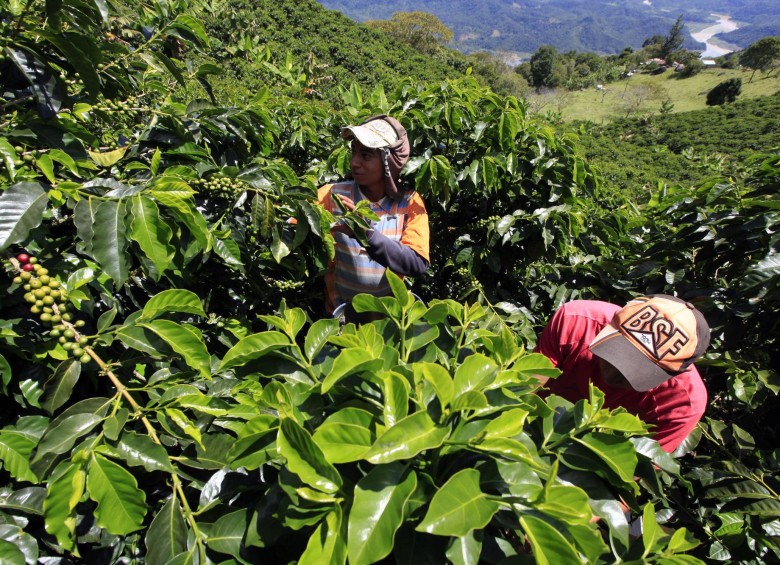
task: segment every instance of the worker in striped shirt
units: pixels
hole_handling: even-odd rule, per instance
[[[325,308],[329,314],[344,303],[345,321],[364,322],[371,316],[358,316],[351,307],[350,302],[355,295],[362,293],[385,296],[391,293],[386,276],[387,268],[401,276],[420,276],[429,267],[429,233],[428,216],[422,198],[413,190],[404,188],[400,181],[400,171],[409,159],[410,146],[405,129],[396,119],[384,115],[370,118],[361,124],[342,128],[341,134],[344,139],[351,141],[350,165],[352,180],[326,185],[318,190],[320,204],[337,217],[342,214],[342,210],[351,211],[360,200],[368,200],[372,211],[379,217],[363,235],[368,244],[364,248],[347,224],[338,222],[330,229],[335,241],[335,256],[325,276],[326,293]],[[341,206],[334,204],[334,195],[338,196]]]

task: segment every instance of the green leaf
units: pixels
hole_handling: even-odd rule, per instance
[[[374,423],[374,416],[368,411],[353,407],[346,407],[332,414],[318,427],[313,436],[313,440],[321,448],[326,459],[332,464],[345,463],[360,460],[371,446],[374,440],[374,434],[371,429]]]
[[[146,532],[145,539],[147,551],[145,557],[146,565],[165,565],[178,554],[186,551],[188,532],[185,519],[183,515],[179,504],[175,497],[171,496],[155,516]]]
[[[20,548],[12,542],[0,539],[0,563],[7,565],[26,565],[26,559],[24,554]]]
[[[33,483],[37,483],[38,479],[35,473],[31,470],[29,462],[31,454],[36,445],[36,441],[23,435],[7,429],[3,429],[0,433],[0,458],[6,471],[13,477],[20,481],[28,481]]]
[[[331,565],[342,565],[346,562],[347,554],[347,537],[341,507],[337,505],[325,518],[310,537],[306,548],[298,561],[298,565],[320,565],[324,563]]]
[[[33,463],[49,453],[62,454],[70,450],[78,439],[89,432],[103,420],[102,415],[87,413],[80,413],[67,416],[61,420],[55,420],[45,432],[38,445]]]
[[[228,459],[231,463],[231,468],[242,467],[252,470],[257,468],[269,460],[275,458],[277,454],[277,449],[275,441],[278,434],[278,418],[269,414],[262,414],[247,422],[244,428],[240,430],[238,438],[231,447],[228,453]]]
[[[145,323],[137,324],[152,331],[165,341],[175,351],[183,357],[187,365],[198,371],[202,377],[211,377],[211,359],[201,336],[187,327],[168,320],[158,319]]]
[[[633,477],[638,461],[635,449],[627,439],[617,436],[595,432],[580,438],[572,437],[573,440],[588,448],[591,452],[604,462],[618,477],[626,483],[634,485]]]
[[[44,385],[44,395],[40,403],[41,407],[48,411],[51,414],[68,401],[72,392],[73,388],[78,381],[81,371],[81,364],[72,359],[70,359],[59,364],[53,375]]]
[[[409,405],[409,391],[410,387],[408,381],[399,374],[391,372],[382,373],[382,379],[384,418],[384,424],[388,427],[392,426],[398,421],[404,418],[408,415]]]
[[[465,359],[461,365],[456,370],[454,380],[454,394],[455,398],[463,394],[468,391],[477,390],[488,386],[495,378],[499,366],[491,359],[481,354],[473,354]]]
[[[61,473],[48,483],[46,496],[44,503],[45,528],[47,532],[55,536],[60,546],[69,551],[74,551],[75,545],[76,514],[75,509],[84,494],[85,488],[86,474],[80,465],[68,464]]]
[[[452,540],[446,552],[446,556],[453,565],[477,565],[479,562],[479,558],[482,548],[482,540],[483,538],[482,531],[471,531],[468,535],[452,539]]]
[[[438,426],[426,412],[422,411],[413,414],[401,420],[382,434],[363,458],[374,464],[389,463],[397,460],[411,458],[425,450],[440,447],[449,435],[450,427]]]
[[[241,260],[241,251],[236,241],[230,237],[221,237],[213,239],[213,249],[225,262],[228,266],[243,270],[243,264]]]
[[[520,517],[520,523],[528,541],[531,545],[535,563],[542,565],[558,565],[568,563],[580,563],[581,559],[575,547],[554,527],[542,519],[527,514]]]
[[[393,549],[395,533],[404,521],[404,510],[409,499],[417,486],[417,476],[408,466],[397,463],[375,467],[357,483],[348,521],[348,549],[349,563],[353,565],[374,563],[388,556]]]
[[[2,156],[3,161],[11,181],[15,180],[16,170],[15,162],[19,157],[13,146],[4,136],[0,140],[0,156]]]
[[[318,354],[326,343],[329,337],[339,332],[339,322],[331,318],[323,318],[313,323],[306,335],[304,346],[304,350],[307,357],[310,361],[314,361],[314,359]]]
[[[101,204],[101,199],[88,197],[79,201],[74,208],[74,225],[76,226],[78,235],[84,246],[85,253],[92,254],[92,243],[94,239],[95,218],[98,206]],[[74,288],[70,284],[68,288]]]
[[[204,447],[202,441],[202,434],[199,428],[180,410],[173,408],[166,408],[164,411],[165,416],[171,419],[187,436],[191,438],[202,448]]]
[[[270,331],[250,335],[242,339],[226,353],[219,368],[220,373],[230,368],[243,365],[253,360],[264,356],[271,352],[284,347],[290,345],[290,341],[288,337],[280,332]]]
[[[338,492],[342,485],[342,479],[337,470],[326,460],[322,451],[312,439],[311,435],[297,423],[289,418],[284,418],[281,422],[277,443],[279,452],[287,461],[287,468],[296,475],[306,484],[323,492],[330,493]]]
[[[23,75],[31,88],[38,104],[38,112],[43,119],[51,119],[60,111],[63,101],[67,95],[63,84],[55,76],[47,62],[41,61],[33,51],[14,42],[5,45],[5,53],[11,61]]]
[[[43,503],[46,493],[45,488],[36,486],[24,488],[13,491],[5,490],[0,492],[0,509],[9,510],[37,516],[44,516]]]
[[[469,534],[472,530],[485,528],[500,507],[499,503],[490,499],[480,490],[479,483],[480,476],[479,471],[472,469],[463,469],[451,477],[436,493],[431,501],[428,511],[422,521],[415,529],[419,531],[437,535],[462,537]]]
[[[414,376],[415,382],[427,381],[431,383],[442,407],[445,408],[449,405],[454,395],[454,385],[453,380],[448,371],[440,365],[433,363],[420,362],[413,365]]]
[[[125,146],[109,151],[103,152],[99,152],[87,150],[87,153],[92,161],[97,165],[104,168],[108,168],[112,166],[122,159],[130,146]]]
[[[188,290],[174,289],[170,289],[161,292],[152,297],[145,305],[138,321],[142,321],[151,320],[164,313],[186,313],[191,314],[205,318],[206,314],[199,298],[196,294]]]
[[[242,542],[249,520],[248,511],[246,508],[220,516],[213,525],[207,537],[208,545],[211,550],[241,558]]]
[[[92,255],[105,271],[115,282],[118,286],[124,283],[128,276],[128,268],[129,264],[126,252],[127,243],[125,222],[126,212],[126,206],[124,201],[116,201],[111,200],[100,203],[95,212],[93,229],[94,233],[92,240]]]
[[[162,471],[172,473],[174,470],[170,462],[167,451],[161,445],[154,443],[148,435],[141,435],[126,430],[122,435],[115,448],[119,455],[131,466],[142,466],[148,471]]]
[[[173,258],[175,251],[171,243],[173,233],[171,229],[161,218],[156,203],[151,199],[143,195],[135,195],[132,200],[132,217],[130,238],[137,243],[146,256],[155,265],[158,275],[166,271]]]
[[[0,252],[10,245],[24,240],[30,232],[39,226],[48,203],[48,196],[39,182],[20,182],[5,189],[0,196]]]
[[[125,535],[141,529],[147,509],[145,499],[145,492],[139,489],[135,478],[124,468],[98,454],[93,454],[89,467],[87,482],[87,490],[91,499],[98,503],[95,512],[96,523],[109,532],[116,535]]]
[[[164,340],[160,339],[155,333],[141,326],[133,326],[131,327],[123,327],[115,332],[115,336],[127,347],[141,351],[158,358],[171,353],[170,349]]]
[[[322,382],[321,389],[322,394],[326,393],[342,379],[352,374],[364,371],[377,371],[381,369],[384,363],[383,359],[378,359],[367,350],[360,348],[346,348],[341,351],[334,361],[330,371],[326,377]]]

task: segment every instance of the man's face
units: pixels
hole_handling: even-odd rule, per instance
[[[353,177],[360,185],[371,186],[383,182],[384,176],[383,164],[381,154],[379,149],[367,148],[360,144],[357,140],[353,140],[351,145],[352,153],[350,161],[350,167]]]
[[[612,365],[603,359],[599,358],[602,379],[609,387],[624,389],[631,389],[632,387],[624,376]]]

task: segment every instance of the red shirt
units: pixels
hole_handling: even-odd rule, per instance
[[[601,379],[599,359],[590,352],[588,345],[621,307],[601,301],[577,300],[563,305],[555,314],[543,331],[535,350],[547,356],[562,373],[557,378],[549,380],[546,385],[550,392],[573,402],[588,398],[589,381],[605,393],[605,408],[613,409],[621,406],[653,427],[654,437],[667,452],[673,452],[694,428],[704,413],[707,403],[707,391],[698,371],[694,366],[646,392],[610,387]]]

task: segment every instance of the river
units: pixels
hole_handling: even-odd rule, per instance
[[[691,33],[691,37],[697,41],[705,43],[706,48],[701,55],[702,58],[713,58],[727,54],[733,51],[733,49],[724,48],[708,41],[717,34],[727,33],[736,30],[739,26],[734,22],[730,16],[715,14],[711,15],[718,17],[718,21],[713,25],[707,27],[698,32]]]

